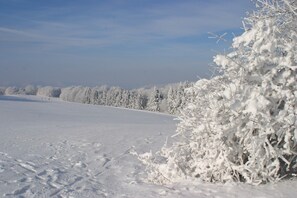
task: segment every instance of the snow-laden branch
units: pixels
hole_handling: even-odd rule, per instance
[[[171,146],[163,147],[157,154],[143,155],[138,156],[148,168],[148,180],[159,184],[198,179],[210,182],[231,182],[236,181],[245,182],[256,185],[271,182],[275,182],[287,177],[295,176],[297,172],[297,68],[297,29],[296,0],[257,0],[258,10],[247,17],[243,23],[245,32],[239,37],[234,38],[231,52],[226,55],[217,55],[214,59],[215,63],[222,68],[223,75],[209,80],[200,80],[192,87],[187,89],[187,103],[181,114],[176,136]],[[211,37],[222,40],[222,36],[212,35]]]

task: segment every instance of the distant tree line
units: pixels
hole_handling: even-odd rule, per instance
[[[91,87],[75,86],[63,88],[59,88],[50,86],[34,86],[30,85],[21,88],[15,87],[0,87],[0,95],[35,95],[45,97],[53,97],[60,98],[65,101],[89,104],[109,106],[118,107],[122,107],[132,109],[145,110],[157,112],[163,112],[176,115],[179,114],[179,110],[185,105],[186,97],[186,92],[185,90],[194,84],[190,82],[182,82],[180,83],[172,84],[161,87],[144,88],[129,90],[118,87],[111,87],[105,86]]]

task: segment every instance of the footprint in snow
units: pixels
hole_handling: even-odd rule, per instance
[[[16,190],[10,194],[4,194],[4,196],[19,196],[27,192],[31,187],[30,185],[27,185],[21,188]]]

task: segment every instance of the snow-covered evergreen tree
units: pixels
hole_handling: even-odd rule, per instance
[[[89,105],[90,104],[97,104],[98,100],[99,94],[98,90],[95,88],[91,88],[89,97],[90,101]]]
[[[167,96],[167,109],[168,113],[173,114],[176,112],[175,106],[174,104],[176,103],[174,103],[176,95],[176,93],[175,93],[173,88],[172,85],[169,89]]]
[[[277,181],[284,177],[296,175],[297,171],[297,64],[297,1],[291,0],[257,0],[258,10],[245,19],[245,32],[240,36],[234,39],[231,52],[226,55],[217,55],[214,59],[215,63],[221,68],[223,75],[210,80],[200,80],[192,87],[187,90],[192,97],[182,112],[180,124],[177,131],[180,139],[170,147],[164,147],[156,156],[149,153],[140,156],[141,160],[149,166],[149,180],[156,183],[164,183],[177,181],[181,179],[198,178],[205,181],[214,182],[242,181],[252,184],[257,184]]]
[[[186,82],[181,82],[177,85],[179,86],[173,87],[171,86],[168,91],[167,98],[167,110],[170,114],[174,114],[179,115],[181,110],[183,109],[186,104],[187,97],[186,94],[186,89],[191,86],[192,86],[192,83]]]
[[[98,92],[98,97],[96,105],[97,104],[101,105],[105,105],[107,104],[106,99],[107,101],[106,97],[107,98],[108,87],[106,86],[99,86],[101,87],[97,88]]]
[[[177,93],[177,100],[175,102],[175,106],[177,114],[180,114],[180,110],[181,112],[184,107],[185,107],[187,98],[188,97],[186,93],[186,89],[191,86],[192,86],[192,84],[186,81],[187,82],[181,82],[178,87],[177,91],[176,95]]]
[[[133,103],[131,96],[131,94],[129,90],[122,90],[122,96],[120,106],[127,108],[134,108]]]
[[[149,99],[147,106],[147,110],[152,111],[160,111],[160,104],[163,98],[163,96],[160,92],[155,86],[153,90],[153,91],[150,96]]]
[[[133,91],[132,94],[133,92],[132,96],[133,94],[133,104],[134,108],[133,106],[134,109],[138,109],[142,110],[146,108],[148,100],[146,95],[145,95],[138,91]]]

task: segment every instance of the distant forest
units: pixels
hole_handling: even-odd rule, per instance
[[[118,87],[99,86],[95,87],[71,86],[72,87],[61,88],[49,86],[37,86],[29,85],[23,88],[13,87],[0,87],[0,95],[35,95],[45,97],[51,97],[60,98],[65,101],[89,104],[128,108],[132,109],[145,110],[157,112],[162,112],[177,115],[179,114],[180,109],[182,109],[186,103],[187,97],[186,88],[193,86],[193,82],[186,82],[171,84],[160,87],[155,86],[150,88],[144,88],[129,90]]]

